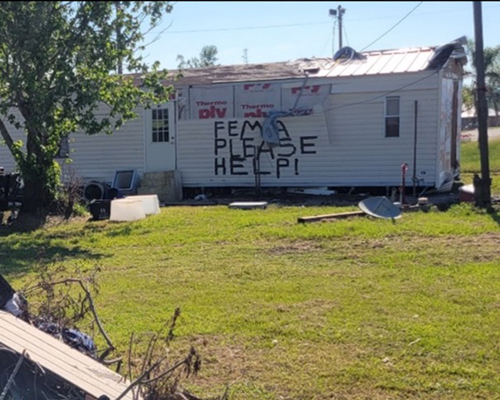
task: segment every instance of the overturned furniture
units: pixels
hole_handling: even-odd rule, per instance
[[[21,186],[21,178],[18,173],[4,174],[0,170],[0,212],[11,210],[18,208],[21,204],[22,199]]]
[[[115,399],[119,398],[132,400],[133,396],[131,390],[122,397],[129,385],[122,376],[110,370],[103,365],[44,332],[6,312],[0,310],[0,378],[0,393],[6,389],[11,398],[15,400],[24,399],[64,398],[70,400]]]

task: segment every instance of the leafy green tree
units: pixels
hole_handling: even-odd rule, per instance
[[[31,212],[46,208],[56,199],[60,183],[60,168],[55,159],[62,138],[79,130],[90,134],[111,133],[136,115],[133,110],[139,104],[149,105],[168,100],[171,89],[160,84],[167,71],[160,71],[157,62],[150,69],[139,55],[145,34],[144,27],[151,29],[158,25],[163,14],[171,12],[172,6],[167,2],[85,1],[69,2],[6,1],[0,3],[0,117],[0,134],[13,155],[25,183],[23,209]],[[26,141],[13,140],[12,127],[25,130]],[[107,105],[107,115],[97,117],[95,111],[102,102]],[[114,74],[123,64],[128,71],[140,73],[135,75]]]
[[[474,87],[471,85],[464,85],[462,90],[463,104],[467,110],[474,108],[475,104],[475,98]]]
[[[487,100],[490,106],[494,108],[497,120],[498,120],[500,111],[500,45],[493,47],[484,47],[484,59],[487,96]],[[476,100],[476,68],[474,64],[475,56],[475,44],[473,40],[469,40],[467,46],[468,56],[472,70],[467,71],[466,75],[472,79],[472,85],[464,86],[464,104],[468,105],[475,104]]]
[[[198,58],[196,57],[186,60],[184,56],[180,55],[177,56],[178,66],[179,69],[192,68],[201,68],[206,67],[215,66],[218,59],[217,57],[218,51],[217,47],[213,45],[205,45],[202,49]]]

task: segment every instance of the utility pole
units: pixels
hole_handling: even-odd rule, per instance
[[[342,8],[341,4],[335,9],[330,9],[329,11],[329,15],[335,18],[337,18],[338,23],[339,35],[339,49],[343,48],[342,31],[342,22],[343,14],[345,14],[346,9]]]
[[[476,174],[474,177],[474,182],[476,205],[482,207],[488,207],[491,203],[491,184],[489,164],[488,134],[487,130],[488,124],[488,111],[486,97],[485,72],[483,47],[482,6],[480,1],[473,1],[474,16],[475,36],[475,46],[476,48],[474,61],[477,72],[477,81],[476,85],[477,97],[476,109],[478,120],[478,136],[481,164],[481,179]]]

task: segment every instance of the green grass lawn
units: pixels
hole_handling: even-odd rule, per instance
[[[461,148],[461,174],[462,178],[465,183],[472,183],[472,178],[474,173],[479,173],[481,168],[480,165],[480,159],[478,146],[478,142],[469,142],[467,143],[462,143]],[[489,142],[489,155],[490,171],[492,179],[492,193],[500,196],[500,140],[496,139]]]
[[[245,211],[230,210],[225,207],[176,207],[162,209],[162,213],[134,223],[77,222],[27,233],[11,233],[0,236],[0,269],[19,287],[33,278],[32,270],[37,263],[74,268],[101,266],[101,292],[96,301],[104,324],[123,352],[131,334],[156,328],[171,315],[175,307],[181,307],[182,314],[177,331],[176,352],[195,345],[203,356],[203,367],[199,376],[189,384],[190,389],[203,396],[220,393],[225,385],[232,384],[232,399],[491,399],[499,397],[500,389],[500,238],[500,215],[476,212],[466,204],[445,212],[408,213],[395,223],[361,217],[335,222],[301,225],[296,223],[296,217],[347,210],[332,207],[312,208],[270,206],[267,210]]]

